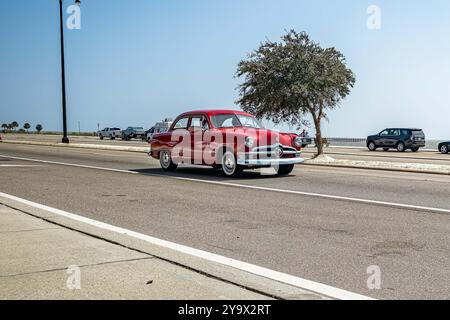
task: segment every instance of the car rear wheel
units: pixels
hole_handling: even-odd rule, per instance
[[[376,151],[377,148],[374,142],[373,143],[372,141],[368,143],[368,149],[371,151]]]
[[[410,150],[413,152],[418,152],[419,150],[419,148],[415,147]]]
[[[405,144],[403,142],[399,142],[397,145],[397,150],[400,152],[404,152],[405,150]]]
[[[294,164],[291,164],[287,165],[280,165],[277,170],[277,175],[288,175],[292,172],[294,168]]]
[[[173,171],[177,169],[177,164],[176,164],[172,161],[171,154],[169,150],[164,150],[160,152],[160,164],[161,168],[165,171]]]
[[[104,139],[103,135],[101,135],[99,136],[100,140],[103,140]]]
[[[221,160],[222,168],[223,171],[225,175],[231,177],[235,177],[241,174],[243,170],[243,168],[237,164],[236,158],[234,154],[234,153],[229,150],[227,150],[223,155]]]
[[[449,149],[448,145],[445,145],[445,144],[440,147],[440,152],[443,154],[447,154],[449,153]]]

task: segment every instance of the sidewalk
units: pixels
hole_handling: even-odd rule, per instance
[[[0,299],[151,299],[268,299],[268,297],[190,270],[144,253],[142,253],[53,224],[0,204]]]

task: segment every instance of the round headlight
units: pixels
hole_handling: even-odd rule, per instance
[[[246,147],[250,147],[249,148],[253,147],[254,143],[254,139],[250,137],[246,137],[245,139],[245,143]]]
[[[297,147],[301,147],[303,145],[303,141],[302,137],[296,137],[294,140],[294,146]]]

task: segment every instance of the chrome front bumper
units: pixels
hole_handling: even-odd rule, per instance
[[[295,157],[297,158],[277,158],[273,159],[269,158],[263,159],[252,159],[238,158],[238,160],[237,161],[238,165],[247,166],[277,166],[282,165],[299,164],[304,162],[304,159],[300,157]]]
[[[237,161],[238,165],[253,167],[275,166],[284,165],[299,164],[304,162],[304,160],[301,156],[301,153],[292,147],[284,146],[280,144],[275,144],[271,146],[266,146],[258,147],[254,148],[249,152],[238,154]],[[283,150],[281,151],[281,157],[278,156],[276,151],[279,149]],[[290,157],[282,157],[288,155]]]

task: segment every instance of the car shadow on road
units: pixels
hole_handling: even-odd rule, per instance
[[[194,179],[202,179],[216,181],[228,181],[230,182],[240,180],[255,180],[274,179],[278,179],[283,178],[274,174],[262,174],[257,170],[244,170],[240,176],[234,178],[230,177],[226,177],[220,169],[215,169],[207,167],[179,167],[176,171],[172,172],[165,172],[159,168],[153,168],[135,169],[129,170],[142,174],[165,176]],[[282,176],[285,178],[294,177],[296,175],[292,174],[288,176]]]

